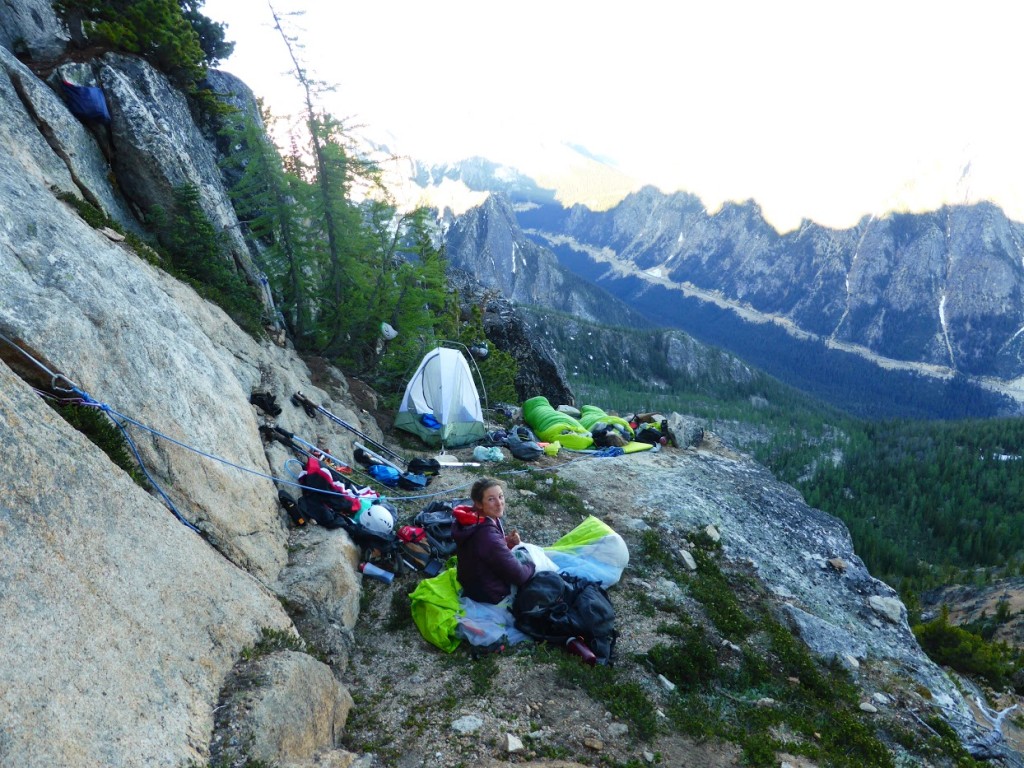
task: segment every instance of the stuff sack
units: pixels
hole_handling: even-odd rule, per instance
[[[413,620],[424,639],[446,652],[451,653],[457,648],[461,641],[457,635],[458,617],[462,612],[459,597],[461,587],[457,579],[456,569],[450,568],[431,578],[421,580],[414,591],[409,595]]]
[[[111,122],[111,118],[102,89],[91,86],[80,86],[68,81],[62,81],[62,85],[65,101],[70,111],[78,118],[86,122],[97,122],[107,126]]]
[[[517,591],[512,608],[516,627],[526,634],[539,640],[565,645],[573,638],[577,638],[587,645],[594,654],[599,664],[609,665],[613,663],[614,647],[617,636],[615,628],[615,612],[606,591],[596,582],[551,571],[544,571],[537,574]]]
[[[533,461],[543,455],[543,449],[539,444],[531,431],[525,427],[518,427],[507,434],[506,445],[514,458],[523,461]]]
[[[398,470],[388,465],[378,464],[372,464],[367,469],[367,473],[376,481],[388,487],[395,487],[399,486],[400,474]]]

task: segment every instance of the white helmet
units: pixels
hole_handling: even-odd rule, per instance
[[[377,534],[384,535],[390,534],[394,527],[394,518],[391,512],[385,507],[381,505],[373,504],[359,516],[358,521],[361,526],[367,530]]]

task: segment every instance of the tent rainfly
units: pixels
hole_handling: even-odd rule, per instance
[[[455,447],[469,445],[483,438],[485,429],[479,396],[469,366],[459,350],[439,347],[426,354],[408,384],[395,421],[395,426],[417,435],[429,446]]]

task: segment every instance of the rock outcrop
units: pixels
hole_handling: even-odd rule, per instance
[[[482,320],[487,339],[514,358],[517,364],[515,387],[521,401],[537,395],[544,395],[550,402],[571,404],[576,401],[567,379],[564,367],[552,348],[530,329],[523,314],[507,299],[494,291],[485,289],[474,277],[460,269],[450,267],[448,276],[451,283],[459,292],[464,305],[481,307],[483,314]]]
[[[34,59],[51,59],[61,54],[70,38],[66,29],[57,16],[50,0],[20,0],[16,2],[6,2],[0,5],[0,47],[19,55]]]
[[[666,541],[681,541],[685,532],[703,530],[711,524],[719,534],[725,554],[734,562],[746,563],[772,593],[793,627],[810,649],[827,662],[837,662],[849,668],[884,666],[888,678],[909,680],[928,690],[932,706],[943,713],[967,741],[979,741],[979,731],[963,698],[948,676],[922,653],[906,621],[906,610],[891,587],[872,577],[854,551],[848,530],[838,519],[807,506],[796,490],[777,481],[768,471],[751,460],[714,448],[714,440],[698,444],[698,450],[664,452],[639,461],[617,461],[613,466],[602,462],[575,462],[561,472],[581,485],[603,504],[621,508],[621,499],[629,498],[629,511],[638,516],[659,521],[659,531]],[[828,562],[838,559],[846,564],[841,572]]]
[[[212,190],[225,227],[233,216],[216,172],[215,154],[162,78],[137,61],[110,55],[97,64],[118,120],[113,152],[133,152],[131,164],[121,156],[112,175],[92,134],[75,123],[59,97],[4,49],[0,48],[0,131],[9,150],[0,154],[0,429],[5,448],[0,454],[0,622],[0,655],[9,661],[0,673],[0,764],[24,766],[168,766],[207,759],[221,690],[246,647],[255,645],[263,631],[296,632],[282,604],[317,617],[323,648],[334,669],[311,659],[315,676],[333,678],[346,662],[347,639],[359,611],[355,554],[344,533],[334,532],[289,560],[288,532],[273,476],[290,482],[279,445],[265,449],[258,428],[267,416],[248,402],[254,390],[274,393],[285,407],[276,423],[340,452],[351,450],[351,435],[340,427],[316,421],[286,401],[298,389],[364,431],[380,434],[345,403],[345,378],[316,378],[291,349],[247,336],[218,308],[99,229],[93,229],[56,195],[82,196],[128,227],[142,229],[132,216],[148,185],[165,194],[171,180],[193,180]],[[157,494],[145,491],[33,393],[32,387],[53,395],[88,396],[127,429]],[[317,754],[336,749],[347,706],[339,706],[327,739],[315,738]],[[297,708],[295,677],[285,675],[282,710]],[[126,205],[110,180],[137,195]],[[187,143],[170,123],[192,124]],[[304,765],[314,758],[287,754],[289,765]],[[177,522],[168,505],[199,532]],[[137,188],[125,181],[138,168]],[[278,731],[277,744],[293,743]]]

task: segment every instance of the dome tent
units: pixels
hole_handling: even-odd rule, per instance
[[[485,429],[479,395],[469,367],[462,353],[457,350],[440,347],[427,352],[407,386],[395,422],[396,427],[417,435],[428,445],[454,447],[467,445],[484,438]]]

